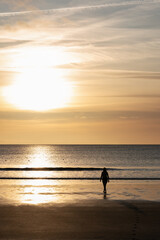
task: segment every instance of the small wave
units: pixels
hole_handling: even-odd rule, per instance
[[[32,167],[27,167],[25,168],[0,168],[0,171],[102,171],[103,169],[104,168],[93,167],[95,168],[89,167],[58,167],[42,167],[38,168]],[[160,168],[145,168],[141,167],[139,168],[107,168],[108,171],[159,171],[160,169]]]
[[[0,177],[1,180],[99,180],[99,178],[84,178],[78,177],[80,178],[76,177],[78,178],[68,178],[70,177],[66,178],[50,177],[51,178],[46,177],[48,178],[44,177]],[[110,178],[110,181],[115,180],[160,180],[160,178],[145,178],[141,177],[143,178]]]
[[[78,168],[72,167],[43,167],[37,168],[33,167],[29,168],[28,167],[24,168],[0,168],[0,171],[99,171],[103,169],[104,168],[90,168],[76,167]]]

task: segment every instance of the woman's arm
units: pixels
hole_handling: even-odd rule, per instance
[[[100,183],[102,179],[102,174],[101,172]]]
[[[107,171],[107,173],[108,177],[107,175],[108,181],[109,183],[110,180],[109,175]]]

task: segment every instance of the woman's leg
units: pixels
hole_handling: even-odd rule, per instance
[[[106,191],[106,186],[107,182],[105,181],[103,181],[104,191],[105,193]]]

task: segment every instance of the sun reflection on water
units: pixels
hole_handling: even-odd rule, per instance
[[[22,187],[23,185],[22,191],[19,197],[19,201],[20,203],[35,204],[50,203],[48,202],[58,201],[58,199],[55,188],[58,184],[58,182],[57,181],[43,180],[35,179],[37,180],[25,180],[21,181]],[[54,167],[54,164],[52,160],[52,165],[50,160],[50,158],[49,160],[50,155],[46,146],[38,146],[35,148],[34,146],[33,151],[30,155],[30,160],[26,166],[28,168],[33,168],[50,167]],[[51,171],[30,171],[28,172],[24,172],[24,177],[32,177],[37,178],[44,177],[42,178],[49,177],[53,177],[54,173]]]
[[[37,205],[38,204],[54,202],[58,202],[58,196],[56,193],[55,183],[56,185],[59,183],[55,182],[54,183],[54,184],[48,180],[31,180],[29,181],[30,185],[25,186],[25,182],[23,180],[24,187],[23,191],[19,199],[19,202],[22,203],[29,204],[33,204]]]
[[[50,166],[54,167],[54,163],[52,160],[52,165],[50,159],[50,155],[46,146],[38,146],[35,148],[34,146],[33,151],[30,155],[30,159],[29,161],[25,167],[30,168],[39,168],[52,167]],[[49,177],[54,174],[52,173],[54,172],[44,171],[31,171],[29,172],[24,172],[25,177],[36,177],[34,178],[43,177]]]
[[[27,167],[48,167],[50,165],[49,156],[48,150],[47,147],[42,146],[38,146],[33,148],[33,153],[31,153],[30,157],[30,161],[27,165]]]

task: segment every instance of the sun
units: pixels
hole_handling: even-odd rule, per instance
[[[52,109],[64,107],[70,102],[73,91],[73,87],[70,82],[64,79],[58,71],[59,70],[49,68],[39,69],[26,69],[19,74],[17,78],[12,85],[5,87],[3,92],[6,100],[13,105],[19,109],[25,110],[44,111]]]
[[[3,91],[3,95],[7,102],[13,105],[19,109],[25,110],[44,111],[53,109],[66,107],[70,102],[73,95],[73,86],[70,81],[66,77],[66,71],[68,75],[68,69],[63,69],[61,66],[77,61],[69,52],[65,51],[65,49],[56,47],[38,47],[28,47],[18,48],[13,54],[11,60],[11,68],[15,71],[19,73],[13,81],[13,84],[8,86],[4,87]]]

